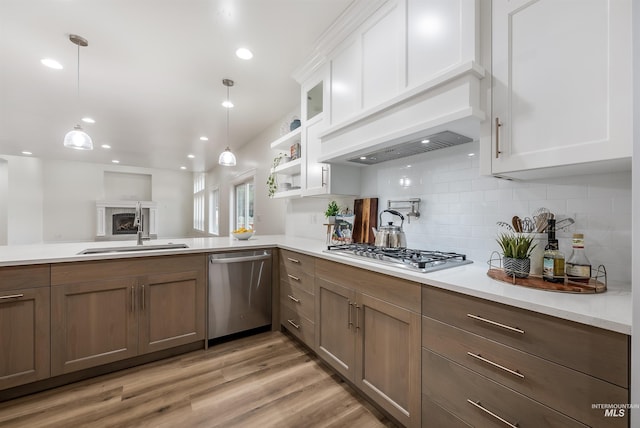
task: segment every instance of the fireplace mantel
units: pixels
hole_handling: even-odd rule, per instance
[[[96,201],[96,211],[97,215],[96,228],[96,234],[97,238],[104,238],[110,236],[111,218],[114,210],[122,210],[134,212],[138,201],[121,200],[123,201],[113,200],[115,201]],[[148,219],[148,224],[146,220],[144,225],[148,225],[148,235],[151,237],[157,236],[157,203],[152,201],[140,201],[144,214]]]

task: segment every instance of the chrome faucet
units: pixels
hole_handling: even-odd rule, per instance
[[[142,234],[142,209],[141,202],[138,201],[136,204],[135,215],[133,226],[138,228],[137,229],[137,245],[143,245]]]

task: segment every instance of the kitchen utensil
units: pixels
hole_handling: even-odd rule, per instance
[[[532,233],[536,231],[537,230],[537,226],[536,225],[532,219],[528,217],[523,218],[525,219],[521,219],[522,228],[522,232],[527,233]]]
[[[365,198],[354,200],[354,214],[355,216],[353,234],[353,243],[363,243],[374,244],[375,240],[375,237],[371,229],[377,227],[378,198]]]
[[[375,235],[375,247],[396,248],[406,248],[406,236],[402,229],[402,227],[404,220],[404,216],[398,211],[388,209],[380,212],[379,221],[380,225],[378,229],[371,227]],[[382,225],[382,214],[386,212],[401,218],[401,226],[394,225],[391,220],[387,225]]]
[[[515,232],[512,226],[512,225],[502,221],[498,221],[496,224],[501,227],[508,230],[510,232]]]
[[[572,218],[563,218],[565,219],[557,220],[556,223],[556,228],[555,226],[556,231],[566,228],[575,223],[575,220]]]
[[[520,233],[523,231],[522,228],[522,223],[521,219],[517,216],[515,216],[512,218],[512,222],[513,228],[515,231],[515,232]]]
[[[548,220],[554,216],[545,208],[541,208],[534,213],[533,220],[535,224],[535,228],[536,232],[541,233],[545,232],[547,227]]]

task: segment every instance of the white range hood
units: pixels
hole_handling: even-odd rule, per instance
[[[485,69],[471,62],[451,70],[424,84],[409,90],[388,101],[329,128],[320,134],[321,144],[320,162],[349,164],[354,165],[363,163],[358,161],[359,157],[384,152],[393,147],[397,149],[395,158],[407,156],[404,151],[416,151],[409,148],[424,139],[444,132],[458,134],[467,138],[464,142],[476,140],[480,137],[480,124],[485,118],[485,113],[481,103],[481,80],[485,74]],[[394,156],[386,153],[389,161]]]

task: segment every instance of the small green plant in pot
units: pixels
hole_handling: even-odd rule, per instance
[[[335,216],[339,214],[340,210],[338,204],[333,199],[328,205],[326,210],[325,212],[325,216],[330,224],[335,222]]]
[[[519,278],[525,278],[529,276],[530,268],[530,257],[536,245],[532,242],[534,237],[520,234],[506,233],[501,233],[496,241],[497,241],[503,252],[503,267],[506,274],[512,276]]]

